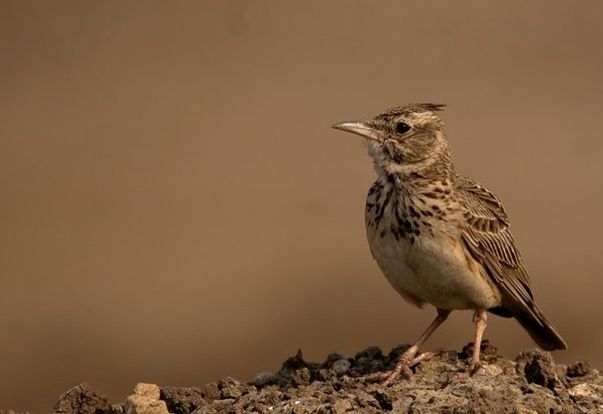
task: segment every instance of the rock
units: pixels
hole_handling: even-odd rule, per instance
[[[590,364],[588,362],[582,361],[577,361],[567,367],[567,376],[572,378],[577,377],[581,377],[587,375],[591,370]]]
[[[303,367],[297,370],[296,370],[290,374],[291,386],[298,387],[306,385],[310,383],[312,375],[308,367]]]
[[[72,388],[61,395],[52,410],[52,413],[63,414],[72,414],[70,413],[85,414],[112,413],[112,407],[110,406],[106,397],[91,390],[86,382]]]
[[[356,360],[360,360],[362,358],[367,358],[371,360],[380,360],[384,358],[382,350],[379,347],[375,346],[371,346],[357,353],[354,357]]]
[[[160,389],[157,385],[153,384],[143,383],[138,383],[134,389],[134,394],[139,396],[144,397],[155,400],[160,400]]]
[[[169,414],[166,402],[161,400],[160,399],[160,388],[156,385],[152,384],[138,383],[134,389],[134,394],[128,397],[125,404],[125,414]]]
[[[156,400],[152,400],[148,398],[136,395],[132,395],[127,398],[125,406],[125,410],[126,414],[168,414],[167,404],[163,401]]]
[[[205,385],[200,388],[202,397],[210,402],[220,398],[220,391],[216,383],[211,383]]]
[[[110,413],[113,414],[123,414],[125,413],[125,409],[122,403],[115,403],[115,404],[111,404],[110,409]]]
[[[339,399],[332,404],[333,412],[338,414],[350,411],[354,409],[354,405],[351,400],[345,399]]]
[[[326,358],[325,362],[323,363],[323,367],[327,368],[331,368],[333,364],[333,363],[341,359],[345,359],[345,356],[338,353],[330,353]]]
[[[500,356],[496,347],[492,346],[488,340],[482,340],[480,347],[480,358],[482,362],[490,363],[499,360]],[[465,360],[471,357],[473,352],[474,345],[473,341],[464,347],[463,348],[459,355],[460,358]]]
[[[288,358],[283,364],[281,370],[286,371],[294,371],[307,366],[307,363],[304,361],[303,356],[301,349],[299,349],[295,356]]]
[[[332,366],[333,371],[339,376],[344,375],[350,369],[351,365],[350,361],[346,359],[340,359],[336,361],[335,361]]]
[[[210,408],[214,410],[219,413],[237,414],[241,413],[241,409],[237,407],[234,407],[234,400],[230,399],[225,399],[223,400],[215,400],[210,404]],[[198,409],[194,414],[198,414]]]
[[[500,375],[503,373],[503,369],[498,366],[494,364],[487,364],[483,366],[483,368],[475,375],[482,374],[486,374],[493,377],[494,376]]]
[[[206,401],[203,397],[203,392],[200,388],[188,387],[162,387],[160,391],[161,392],[160,396],[163,401],[165,401],[169,412],[173,414],[190,414],[198,408],[206,404]]]
[[[231,378],[226,378],[226,379],[218,381],[218,388],[220,391],[220,399],[232,399],[236,400],[242,396],[244,391],[242,389],[241,383]]]
[[[601,399],[603,392],[603,386],[594,384],[581,383],[574,386],[568,389],[569,395],[576,400],[596,401]]]
[[[517,359],[519,369],[523,368],[523,373],[528,383],[534,383],[548,388],[552,390],[560,383],[556,371],[556,365],[550,353],[548,352],[537,350],[534,350],[524,352],[519,355]]]
[[[264,386],[276,383],[276,377],[274,373],[266,371],[257,374],[254,379],[251,383],[259,387],[264,387]]]

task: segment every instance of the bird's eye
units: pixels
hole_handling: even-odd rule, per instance
[[[410,130],[411,128],[409,125],[403,122],[398,122],[395,126],[395,132],[400,135],[402,135]]]

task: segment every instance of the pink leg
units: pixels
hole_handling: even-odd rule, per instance
[[[447,318],[450,313],[450,310],[446,310],[438,309],[438,314],[427,329],[410,348],[406,350],[399,360],[394,370],[388,373],[383,385],[387,386],[391,384],[403,373],[405,377],[409,378],[411,374],[410,367],[431,356],[431,354],[429,353],[422,354],[415,358],[415,356],[422,345]]]
[[[473,321],[476,326],[474,346],[473,350],[473,354],[470,360],[469,365],[471,375],[475,374],[481,367],[480,358],[480,351],[483,334],[486,328],[487,324],[487,314],[485,310],[478,310],[474,312]]]

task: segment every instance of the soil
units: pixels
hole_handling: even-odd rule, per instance
[[[378,380],[384,372],[393,367],[398,357],[408,346],[397,346],[386,356],[378,347],[370,347],[351,357],[332,353],[322,362],[306,362],[300,352],[285,361],[277,373],[261,373],[251,382],[242,382],[228,378],[198,387],[159,387],[158,398],[163,408],[174,414],[259,413],[291,414],[316,413],[442,413],[459,414],[470,413],[507,414],[603,413],[603,377],[586,362],[576,362],[567,366],[556,364],[549,353],[538,350],[524,351],[513,360],[503,359],[494,347],[485,340],[482,346],[484,367],[472,377],[466,374],[467,360],[472,348],[471,343],[461,351],[441,351],[412,369],[415,374],[408,380],[403,379],[388,387],[382,386]],[[127,402],[110,404],[106,398],[94,392],[84,383],[62,394],[53,411],[57,413],[116,414],[140,412],[151,413],[148,409],[138,410]]]

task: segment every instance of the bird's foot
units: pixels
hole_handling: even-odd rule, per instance
[[[467,369],[462,372],[457,372],[453,377],[453,381],[468,382],[472,376],[473,376],[483,369],[483,364],[479,361],[469,360],[467,364]]]
[[[468,364],[468,370],[469,376],[473,376],[483,368],[483,364],[478,360],[473,360],[471,359]]]
[[[382,384],[384,386],[388,386],[392,384],[401,376],[408,381],[413,374],[411,368],[415,366],[421,362],[427,360],[431,358],[435,355],[433,352],[426,352],[415,357],[411,355],[406,356],[402,356],[396,366],[393,370],[388,372],[383,375],[384,380]]]

